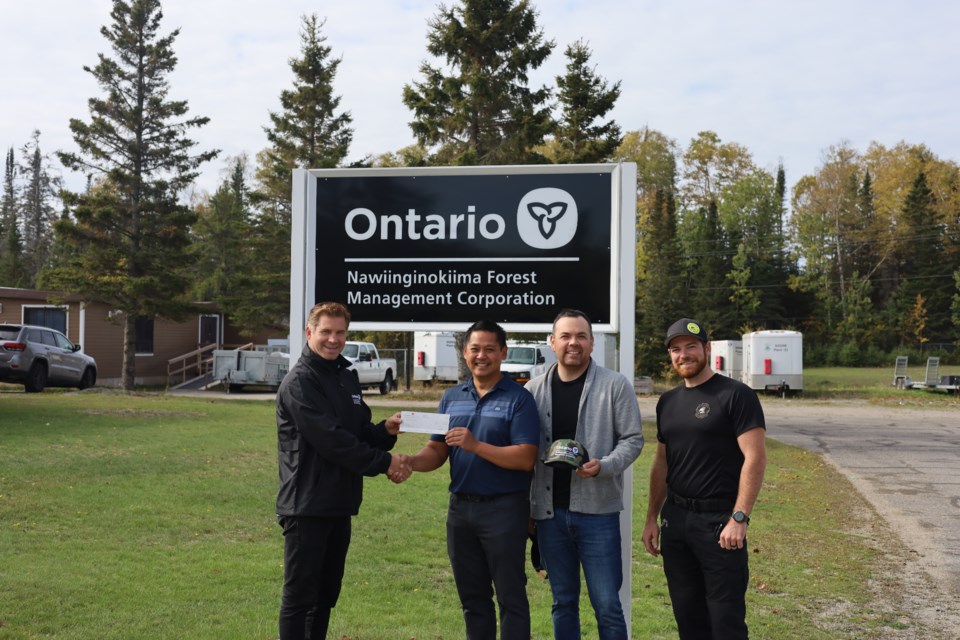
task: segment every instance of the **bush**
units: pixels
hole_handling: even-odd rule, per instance
[[[860,366],[876,367],[883,366],[895,361],[895,357],[885,352],[875,345],[870,345],[862,352],[862,362]]]
[[[827,353],[829,349],[828,347],[813,344],[809,345],[805,345],[804,352],[804,366],[809,367],[816,367],[825,366]]]
[[[860,348],[856,343],[847,343],[837,348],[837,365],[845,367],[855,367],[864,366]]]

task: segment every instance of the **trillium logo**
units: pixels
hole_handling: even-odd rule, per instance
[[[570,194],[560,188],[539,188],[529,192],[520,200],[517,213],[517,228],[522,240],[529,246],[540,249],[553,249],[565,246],[572,240],[576,232],[578,223],[578,212],[576,203]]]

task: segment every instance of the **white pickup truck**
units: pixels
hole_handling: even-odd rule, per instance
[[[395,359],[387,358],[380,358],[377,349],[373,343],[365,342],[347,341],[341,354],[353,363],[352,369],[357,371],[360,383],[362,388],[378,387],[381,394],[386,395],[394,388],[396,379],[397,363]]]

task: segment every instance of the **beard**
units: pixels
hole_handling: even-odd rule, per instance
[[[707,358],[704,353],[703,357],[685,358],[682,362],[678,363],[674,362],[672,366],[675,372],[683,379],[695,378],[703,371],[707,364]]]

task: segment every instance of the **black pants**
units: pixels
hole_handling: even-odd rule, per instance
[[[339,597],[346,558],[351,536],[351,517],[328,518],[284,516],[280,518],[284,539],[284,581],[279,618],[279,640],[322,640],[326,637],[331,611]]]
[[[530,617],[526,589],[525,561],[529,512],[529,501],[526,493],[501,495],[489,501],[474,502],[451,495],[447,520],[447,546],[456,585],[462,606],[467,640],[495,640],[497,636],[497,619],[493,604],[494,588],[499,609],[500,637],[504,640],[530,640]]]
[[[731,513],[695,513],[667,501],[661,513],[661,553],[674,613],[681,640],[732,640],[747,639],[748,633],[745,618],[745,595],[749,580],[747,545],[737,550],[724,550],[718,544],[720,532],[729,519]]]

